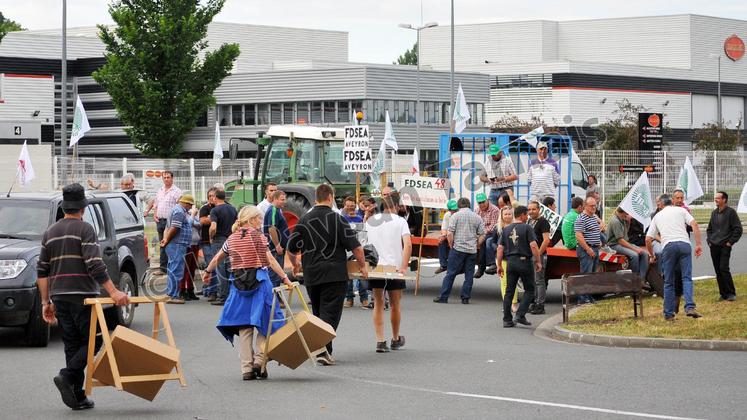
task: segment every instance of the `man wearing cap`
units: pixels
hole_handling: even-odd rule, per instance
[[[528,181],[530,184],[530,200],[541,202],[546,197],[554,197],[557,188],[560,182],[560,178],[558,165],[556,161],[548,157],[548,146],[546,142],[542,141],[537,143],[537,158],[531,161],[528,170]]]
[[[439,274],[447,270],[448,259],[450,248],[447,238],[449,222],[451,217],[457,210],[457,201],[452,199],[448,201],[447,206],[448,211],[444,215],[442,220],[438,252],[439,254],[439,259],[440,267],[435,272],[435,274]]]
[[[437,303],[447,303],[456,275],[464,271],[465,277],[461,292],[461,298],[462,304],[469,304],[477,253],[485,239],[485,228],[483,220],[474,212],[470,208],[470,201],[466,198],[461,198],[456,202],[459,210],[450,217],[447,239],[451,249],[449,253],[447,268],[447,273],[443,280],[440,295],[432,300]]]
[[[96,233],[93,227],[82,220],[87,204],[84,189],[79,183],[64,186],[61,206],[65,216],[48,228],[41,239],[41,249],[37,265],[37,284],[42,304],[42,316],[47,323],[57,322],[60,329],[66,357],[66,365],[53,380],[64,403],[74,410],[93,409],[94,403],[86,397],[83,388],[88,349],[91,307],[83,304],[86,298],[98,296],[102,287],[119,306],[129,304],[128,296],[116,288],[108,275],[106,266],[102,260]],[[98,337],[95,346],[97,352],[102,342]]]
[[[484,222],[486,234],[485,246],[479,248],[478,255],[478,269],[473,278],[481,278],[485,272],[486,266],[494,264],[494,258],[496,251],[493,242],[493,238],[498,221],[500,217],[500,212],[498,207],[489,202],[486,195],[483,193],[476,194],[476,200],[478,204],[478,214]]]
[[[180,297],[179,284],[184,272],[185,259],[187,248],[191,245],[192,235],[192,217],[188,213],[194,204],[194,197],[190,194],[184,194],[179,199],[178,203],[173,209],[167,221],[167,226],[162,240],[160,246],[165,249],[168,257],[167,276],[168,281],[167,286],[167,293],[170,299],[167,303],[183,304],[185,300]]]
[[[490,157],[489,163],[491,167],[490,175],[487,170],[483,170],[480,176],[480,180],[485,183],[490,185],[490,191],[489,200],[494,205],[498,206],[498,197],[503,193],[507,193],[513,196],[513,184],[518,178],[514,165],[510,157],[505,156],[503,150],[496,144],[491,144],[488,149],[488,154]]]

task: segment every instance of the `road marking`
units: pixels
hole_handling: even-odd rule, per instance
[[[441,264],[437,263],[434,264],[432,263],[428,264],[421,264],[422,267],[437,268],[439,268]]]
[[[697,277],[693,277],[692,279],[693,281],[704,280],[712,279],[715,277],[713,276],[701,276]]]
[[[477,394],[444,391],[433,389],[404,385],[364,379],[346,376],[343,376],[322,372],[319,368],[310,370],[317,374],[344,380],[351,380],[363,383],[382,386],[441,395],[492,400],[525,404],[569,409],[572,410],[587,411],[625,416],[671,420],[704,420],[702,419],[655,414],[639,412],[626,411],[578,405],[557,403],[535,400]]]

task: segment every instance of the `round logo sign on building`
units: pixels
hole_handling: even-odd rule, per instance
[[[745,53],[745,43],[741,38],[736,35],[732,35],[725,40],[724,45],[724,50],[727,57],[734,61],[741,59]]]

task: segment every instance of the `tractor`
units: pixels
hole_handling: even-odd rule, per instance
[[[275,182],[280,190],[287,193],[284,213],[291,231],[300,217],[314,205],[316,187],[324,182],[334,186],[337,207],[341,207],[345,196],[356,196],[356,174],[343,172],[344,128],[295,125],[270,126],[266,133],[262,133],[256,138],[231,138],[229,144],[231,158],[235,160],[240,142],[250,142],[256,146],[256,157],[253,167],[245,171],[240,171],[237,179],[227,184],[226,189],[230,194],[230,203],[238,208],[247,205],[255,205],[263,200],[266,182]]]

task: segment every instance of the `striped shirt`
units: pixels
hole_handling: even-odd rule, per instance
[[[574,223],[574,232],[582,232],[587,245],[594,247],[601,246],[601,232],[600,225],[595,215],[588,216],[584,211],[578,217]]]
[[[493,157],[488,157],[491,166],[492,174],[495,178],[503,178],[517,174],[512,160],[508,157],[504,155],[500,160],[496,161],[491,158]],[[491,189],[501,189],[513,187],[513,181],[506,182],[504,181],[499,182],[497,181],[491,181]],[[487,174],[484,170],[484,174],[487,175]]]
[[[247,228],[241,228],[232,234],[228,238],[221,248],[223,252],[229,255],[231,268],[233,269],[240,268],[246,269],[253,268],[260,268],[269,266],[269,262],[267,258],[268,244],[267,240],[261,231],[248,226]]]
[[[94,228],[89,224],[79,219],[71,218],[66,218],[60,220],[48,228],[42,237],[40,254],[37,266],[37,275],[40,279],[45,277],[49,279],[50,297],[73,296],[77,295],[92,296],[99,295],[99,286],[109,280],[106,266],[102,260],[99,246]]]
[[[156,217],[165,219],[169,217],[174,207],[178,202],[182,195],[182,190],[173,184],[172,187],[167,190],[164,185],[158,190],[155,201],[156,203]]]
[[[528,171],[528,181],[531,187],[531,200],[540,201],[546,197],[554,197],[556,188],[560,182],[560,176],[557,162],[551,158],[541,161],[534,158],[530,163]]]
[[[452,248],[458,251],[465,253],[473,254],[477,253],[477,241],[478,237],[485,234],[485,225],[482,219],[479,215],[468,208],[462,208],[451,216],[450,218],[448,231],[453,234],[453,244]]]

